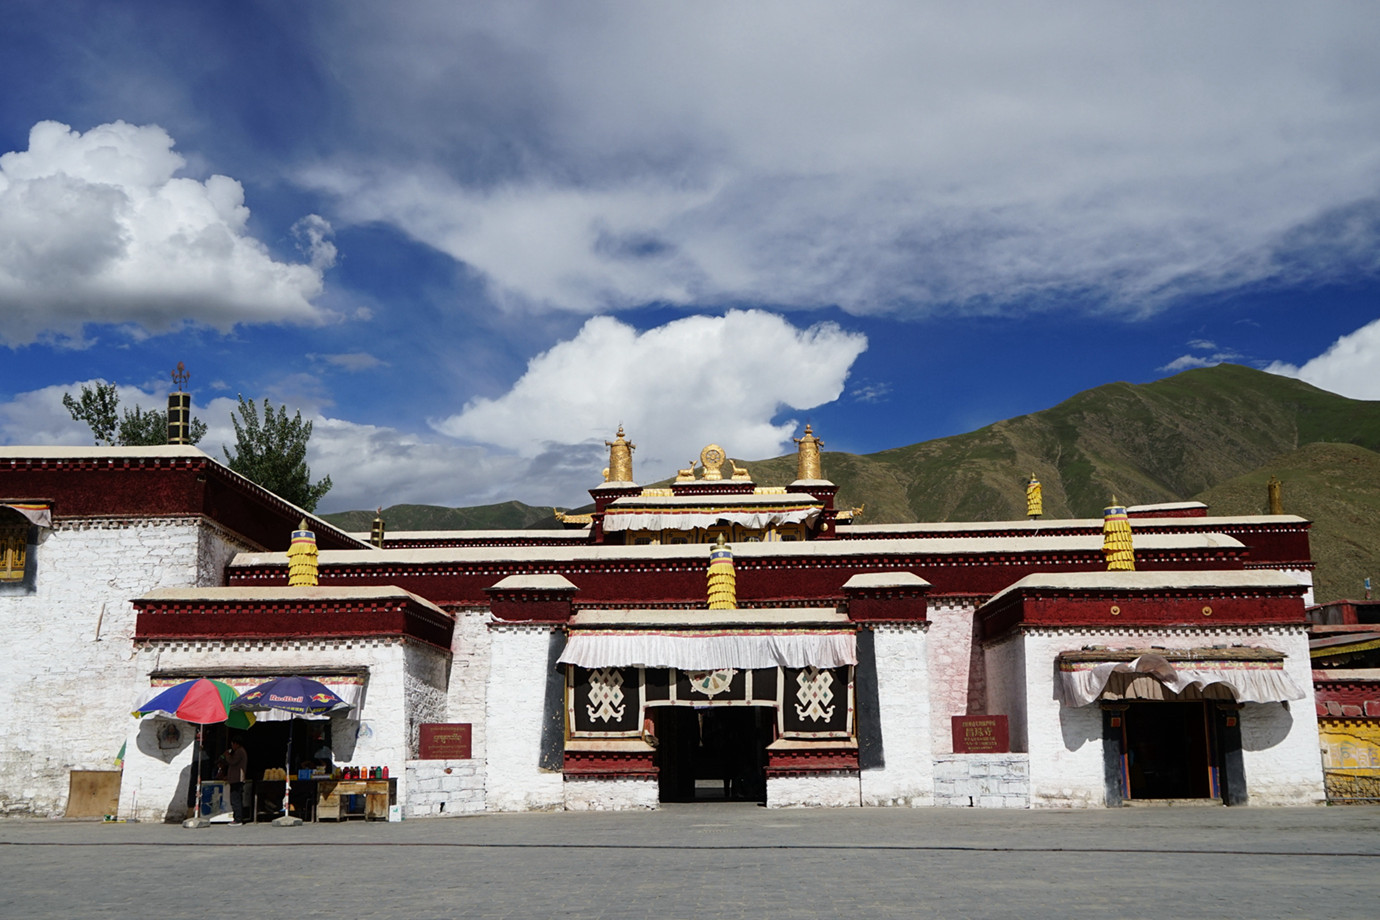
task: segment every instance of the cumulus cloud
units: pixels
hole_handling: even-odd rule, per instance
[[[866,337],[825,322],[801,330],[777,315],[749,309],[720,316],[693,316],[642,332],[609,316],[589,319],[575,337],[535,357],[510,391],[496,399],[472,399],[458,414],[432,424],[438,431],[456,438],[500,447],[537,464],[555,464],[563,453],[575,451],[597,470],[606,465],[602,441],[611,439],[621,423],[639,448],[633,457],[639,481],[652,481],[671,473],[707,443],[718,442],[735,459],[771,457],[784,452],[800,424],[796,419],[776,420],[784,409],[804,410],[835,400],[842,393],[849,369],[866,347]]]
[[[1196,5],[915,6],[909,3],[771,4],[513,4],[479,9],[420,3],[320,17],[320,53],[333,60],[355,108],[389,148],[323,160],[300,173],[304,183],[335,193],[342,220],[386,222],[473,267],[507,303],[590,312],[635,307],[646,302],[837,306],[853,312],[1036,309],[1063,293],[1127,313],[1152,311],[1181,296],[1270,280],[1298,283],[1375,270],[1380,238],[1380,56],[1380,21],[1364,6],[1275,4],[1266,12]]]
[[[0,155],[0,343],[19,346],[44,337],[80,345],[82,327],[88,323],[123,324],[138,332],[160,333],[190,321],[225,330],[239,323],[315,323],[325,316],[312,302],[322,291],[322,272],[335,260],[328,222],[315,215],[304,218],[295,229],[309,264],[280,262],[246,230],[250,213],[239,181],[218,174],[201,181],[176,175],[186,165],[163,128],[114,122],[83,132],[46,120],[31,129],[28,149]]]
[[[1264,369],[1270,372],[1298,378],[1323,389],[1355,399],[1380,400],[1380,318],[1351,333],[1341,337],[1322,354],[1306,362],[1301,366],[1275,361]]]

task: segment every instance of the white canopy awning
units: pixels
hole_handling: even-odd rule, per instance
[[[1075,707],[1088,705],[1102,697],[1115,674],[1142,675],[1152,677],[1175,695],[1193,686],[1201,690],[1215,684],[1227,686],[1237,702],[1277,702],[1303,699],[1306,695],[1283,670],[1283,661],[1280,653],[1262,649],[1257,657],[1243,655],[1181,659],[1172,663],[1160,654],[1146,653],[1129,660],[1122,656],[1109,656],[1099,661],[1082,654],[1075,658],[1061,654],[1058,664],[1059,672],[1055,688],[1056,696],[1064,705]]]
[[[0,502],[0,507],[14,511],[28,519],[30,523],[45,528],[52,528],[52,517],[51,508],[47,502]]]
[[[856,637],[854,631],[784,630],[754,630],[747,629],[708,632],[689,630],[591,630],[572,633],[558,662],[588,668],[617,667],[670,667],[686,670],[749,669],[775,667],[807,667],[830,668],[856,664]]]
[[[750,529],[762,529],[788,524],[812,522],[820,512],[820,507],[782,509],[768,508],[744,509],[637,511],[608,511],[604,519],[603,528],[606,532],[636,530],[687,530],[712,527],[725,523],[735,524]]]

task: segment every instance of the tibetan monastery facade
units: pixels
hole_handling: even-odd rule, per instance
[[[567,530],[345,535],[245,481],[194,448],[0,449],[0,530],[24,557],[19,576],[0,583],[0,630],[17,666],[0,679],[17,712],[0,737],[0,807],[10,814],[64,814],[77,774],[108,774],[122,815],[148,820],[182,818],[192,755],[189,744],[166,745],[158,720],[134,721],[129,711],[155,687],[197,675],[243,683],[288,672],[314,675],[356,703],[327,726],[338,764],[388,766],[403,813],[419,817],[491,810],[655,808],[660,802],[732,798],[783,806],[1107,807],[1144,799],[1193,799],[1235,804],[1311,804],[1324,800],[1304,610],[1312,588],[1306,521],[1293,516],[1211,517],[1197,503],[1118,509],[1118,549],[1104,520],[879,525],[855,524],[821,467],[818,439],[806,428],[794,482],[760,487],[715,444],[667,488],[646,490],[633,480],[632,445],[619,430],[590,515],[566,517]],[[315,586],[289,587],[287,537],[304,517],[319,542]],[[54,712],[50,696],[75,680],[92,689],[86,706]],[[435,728],[461,731],[468,746],[446,758],[424,742]],[[124,744],[124,770],[112,778],[111,757]]]

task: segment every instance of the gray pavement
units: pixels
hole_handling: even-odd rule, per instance
[[[1380,807],[1291,809],[1183,807],[1077,811],[992,811],[965,809],[768,810],[748,804],[669,805],[656,812],[491,815],[372,824],[183,828],[171,825],[0,820],[0,916],[7,918],[165,918],[223,916],[236,920],[284,918],[598,918],[1028,918],[1374,918],[1380,915]]]

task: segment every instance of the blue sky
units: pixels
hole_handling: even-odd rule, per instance
[[[404,502],[582,504],[606,462],[603,441],[625,425],[641,482],[669,476],[712,440],[741,462],[784,453],[808,419],[830,448],[863,453],[970,430],[1114,380],[1144,382],[1223,359],[1294,375],[1352,397],[1380,400],[1380,13],[1374,4],[527,3],[85,2],[10,0],[0,29],[0,225],[0,444],[87,443],[90,435],[61,409],[61,394],[96,378],[118,383],[125,404],[162,405],[175,363],[185,361],[211,453],[232,441],[228,414],[237,393],[287,404],[314,420],[312,472],[334,478],[324,512]]]

